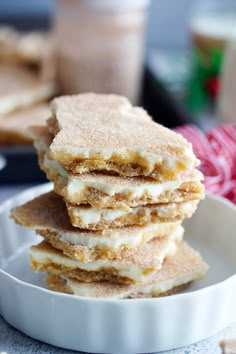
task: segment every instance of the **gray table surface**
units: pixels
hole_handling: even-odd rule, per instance
[[[39,354],[48,353],[59,353],[57,354],[76,353],[72,351],[57,348],[38,341],[34,340],[23,334],[6,323],[0,315],[0,354],[4,352],[8,354],[20,354],[41,353]],[[165,352],[165,354],[220,354],[219,341],[223,339],[236,338],[236,323],[233,324],[217,335],[200,342],[190,345],[190,346]],[[33,185],[21,185],[19,186],[10,186],[0,187],[0,203],[12,196],[27,188]],[[211,325],[209,322],[209,326]]]

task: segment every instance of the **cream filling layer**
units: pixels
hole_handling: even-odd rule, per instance
[[[67,193],[70,198],[73,198],[75,193],[79,194],[88,188],[98,190],[112,197],[117,194],[129,194],[131,198],[138,198],[146,194],[151,197],[155,198],[159,195],[167,191],[173,191],[179,188],[184,181],[172,181],[160,183],[140,183],[140,185],[133,185],[126,182],[122,183],[121,179],[119,184],[110,183],[102,181],[99,176],[86,179],[83,175],[79,178],[74,177],[68,174],[61,164],[54,160],[49,159],[45,153],[44,163],[45,167],[53,170],[61,176],[66,178],[67,187]]]
[[[53,147],[51,152],[57,152],[62,153],[73,156],[79,159],[93,159],[115,161],[120,161],[120,163],[128,164],[137,163],[145,167],[150,171],[152,171],[156,164],[161,164],[168,172],[171,168],[177,171],[185,169],[186,170],[190,170],[198,164],[198,161],[193,153],[192,149],[187,147],[183,148],[183,153],[186,157],[186,159],[177,159],[144,151],[140,148],[133,148],[132,150],[120,149],[113,150],[111,149],[103,148],[65,147]],[[181,169],[179,168],[179,164],[181,164]]]
[[[62,232],[55,231],[59,236],[60,240],[75,245],[79,245],[91,248],[96,247],[106,247],[112,249],[117,249],[123,246],[126,246],[130,248],[133,248],[141,243],[145,235],[149,235],[148,240],[156,236],[164,236],[170,228],[177,228],[173,231],[171,231],[171,234],[180,235],[182,236],[184,232],[184,228],[177,223],[170,223],[148,224],[147,226],[141,227],[133,235],[128,235],[122,234],[121,236],[119,229],[114,229],[111,235],[107,237],[103,237],[102,235],[98,237],[90,237],[86,235],[85,236],[77,234]]]
[[[130,186],[122,185],[122,183],[118,184],[109,184],[98,180],[84,181],[80,181],[75,179],[69,178],[68,180],[67,191],[69,196],[73,197],[73,194],[77,193],[81,193],[84,189],[89,188],[95,189],[100,191],[110,196],[114,196],[116,194],[130,194],[133,196],[130,198],[138,198],[146,194],[152,197],[156,197],[162,193],[166,191],[172,191],[178,189],[182,183],[181,181],[168,182],[160,183],[140,184],[140,186],[133,186],[135,187]]]
[[[73,216],[75,218],[79,218],[83,224],[83,225],[87,225],[91,224],[98,223],[102,220],[107,221],[114,221],[114,220],[119,218],[128,213],[121,209],[103,209],[93,208],[85,209],[78,207],[70,207],[70,212]]]
[[[30,250],[30,254],[33,260],[37,263],[46,265],[51,262],[55,264],[67,267],[71,269],[80,269],[88,271],[95,271],[99,272],[100,269],[108,269],[113,268],[117,271],[119,276],[123,276],[138,282],[144,281],[154,272],[160,269],[165,258],[172,255],[176,252],[177,248],[177,241],[180,241],[182,237],[179,235],[173,234],[163,243],[156,256],[156,263],[151,266],[145,268],[135,264],[131,265],[128,261],[127,264],[123,261],[119,261],[114,260],[110,261],[102,260],[98,260],[86,263],[71,259],[62,255],[54,254],[48,252],[32,249]]]
[[[140,207],[132,208],[129,213],[121,209],[105,209],[91,208],[93,207],[87,209],[79,207],[70,206],[70,212],[73,217],[80,219],[83,225],[87,225],[99,223],[100,221],[111,222],[125,215],[135,215],[139,214],[141,210],[144,210],[146,216],[150,216],[153,212],[160,217],[165,218],[170,217],[170,214],[173,209],[177,208],[177,203],[171,203],[164,205],[153,207],[155,206],[147,207]],[[179,214],[185,214],[190,211],[192,211],[197,204],[194,200],[190,202],[184,202],[178,206]]]

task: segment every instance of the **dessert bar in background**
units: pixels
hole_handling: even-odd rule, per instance
[[[0,27],[0,145],[4,146],[15,145],[27,145],[33,143],[26,131],[31,124],[44,124],[45,120],[49,117],[49,112],[46,106],[48,100],[52,98],[56,91],[55,76],[55,56],[52,41],[49,35],[39,32],[21,33],[9,27]]]

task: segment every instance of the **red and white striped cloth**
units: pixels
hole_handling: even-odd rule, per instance
[[[195,155],[201,160],[201,164],[200,169],[203,173],[205,177],[205,186],[207,190],[215,194],[218,194],[230,200],[236,204],[236,125],[225,125],[216,127],[205,133],[205,134],[194,125],[188,125],[184,126],[178,127],[174,130],[183,135],[188,141],[192,143]]]

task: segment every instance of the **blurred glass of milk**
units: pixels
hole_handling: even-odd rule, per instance
[[[188,104],[190,111],[197,113],[208,110],[213,110],[218,97],[220,85],[220,77],[226,44],[232,32],[236,16],[236,0],[197,0],[194,4],[192,11],[190,25],[190,29],[192,41],[192,72],[189,85]]]
[[[235,20],[234,28],[229,39],[226,47],[224,61],[221,76],[221,84],[219,96],[218,107],[218,112],[219,118],[221,123],[232,123],[236,124],[236,22]]]

